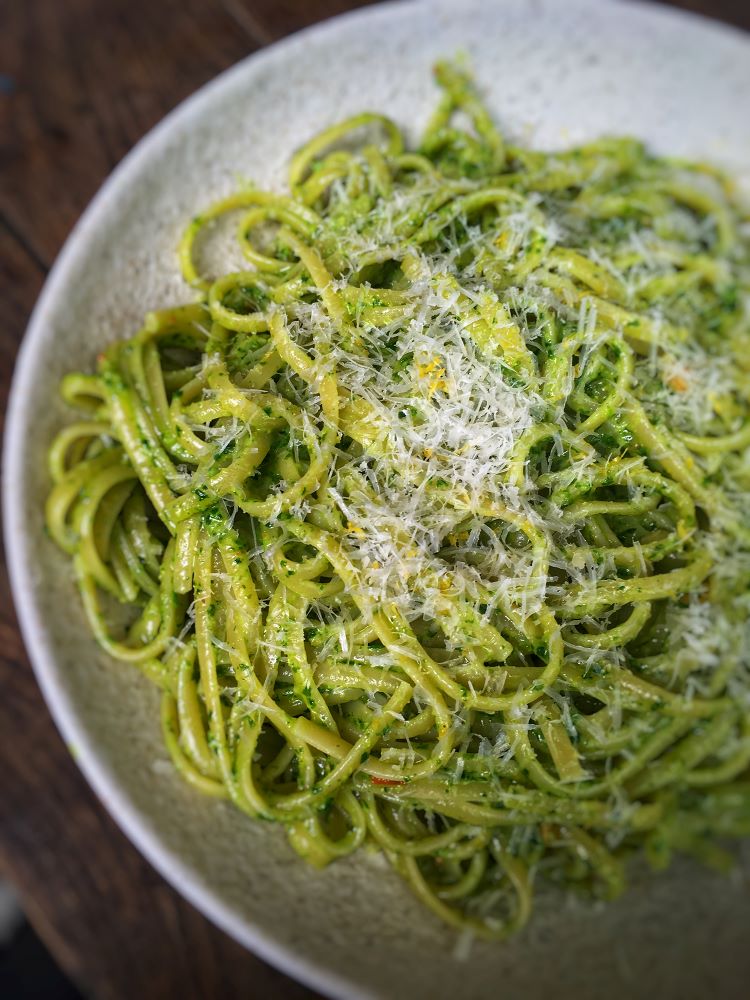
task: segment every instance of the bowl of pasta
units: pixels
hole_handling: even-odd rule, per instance
[[[748,910],[742,840],[750,834],[750,175],[750,47],[740,33],[637,3],[472,0],[379,5],[304,32],[235,66],[170,115],[117,168],[71,236],[41,296],[22,348],[9,412],[4,479],[7,549],[21,625],[43,691],[62,733],[103,803],[153,865],[211,919],[274,964],[332,996],[483,996],[500,980],[511,995],[631,996],[636,981],[663,996],[740,995]]]

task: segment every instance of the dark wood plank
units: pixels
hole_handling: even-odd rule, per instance
[[[0,434],[3,429],[11,376],[16,352],[21,338],[28,313],[40,290],[47,272],[46,265],[23,240],[9,224],[0,211]],[[5,605],[4,601],[0,608],[0,616]]]
[[[238,24],[254,36],[262,40],[263,44],[269,44],[285,36],[308,26],[354,9],[370,4],[374,0],[314,0],[306,3],[299,0],[222,0],[224,8],[234,17]]]
[[[139,138],[181,100],[225,68],[263,44],[232,18],[218,0],[106,0],[7,0],[3,5],[3,71],[13,82],[13,91],[0,102],[0,174],[0,210],[44,260],[52,260],[79,214],[109,172]]]
[[[47,270],[75,220],[110,170],[147,130],[183,98],[227,66],[256,49],[306,25],[362,4],[365,0],[0,0],[0,413],[4,413],[13,361],[25,324]],[[35,926],[63,966],[92,998],[194,998],[279,996],[291,1000],[313,995],[251,956],[211,925],[169,888],[123,837],[89,790],[56,733],[31,673],[15,622],[3,563],[0,587],[0,872],[14,883]],[[745,0],[670,0],[675,5],[750,28],[750,4]]]

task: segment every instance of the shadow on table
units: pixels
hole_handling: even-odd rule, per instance
[[[9,940],[0,946],[0,996],[9,1000],[73,1000],[83,1000],[82,996],[63,974],[29,924],[24,920]]]

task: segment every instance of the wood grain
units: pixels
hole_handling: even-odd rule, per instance
[[[0,0],[0,412],[4,413],[15,354],[31,308],[50,265],[78,216],[108,173],[141,136],[182,99],[235,61],[295,30],[360,4],[335,0]],[[14,883],[39,934],[86,995],[107,1000],[278,996],[291,1000],[314,995],[250,955],[205,920],[155,873],[120,833],[88,788],[57,735],[33,678],[16,625],[3,561],[0,591],[0,873]],[[678,5],[750,28],[750,4],[745,0],[682,0]]]

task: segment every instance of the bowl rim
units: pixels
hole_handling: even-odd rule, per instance
[[[303,29],[247,55],[180,102],[132,147],[102,184],[73,227],[52,266],[30,316],[17,353],[9,395],[3,440],[2,485],[3,530],[7,569],[20,630],[31,665],[56,728],[96,796],[124,834],[169,885],[221,930],[275,969],[333,998],[368,998],[376,995],[320,962],[302,958],[258,924],[239,917],[176,851],[166,847],[99,758],[95,741],[91,739],[63,682],[52,645],[45,637],[45,625],[35,597],[36,586],[28,558],[29,529],[21,491],[15,488],[24,478],[26,410],[43,341],[44,331],[78,258],[84,255],[101,216],[137,176],[141,164],[149,160],[180,126],[185,126],[222,92],[249,71],[257,73],[287,61],[299,49],[361,21],[363,29],[369,21],[408,19],[416,6],[452,7],[452,0],[388,0],[342,13]],[[705,33],[733,38],[746,44],[750,55],[750,36],[740,28],[691,11],[656,4],[646,0],[574,0],[577,7],[609,7],[628,17],[689,22]],[[515,0],[533,6],[535,0]]]

